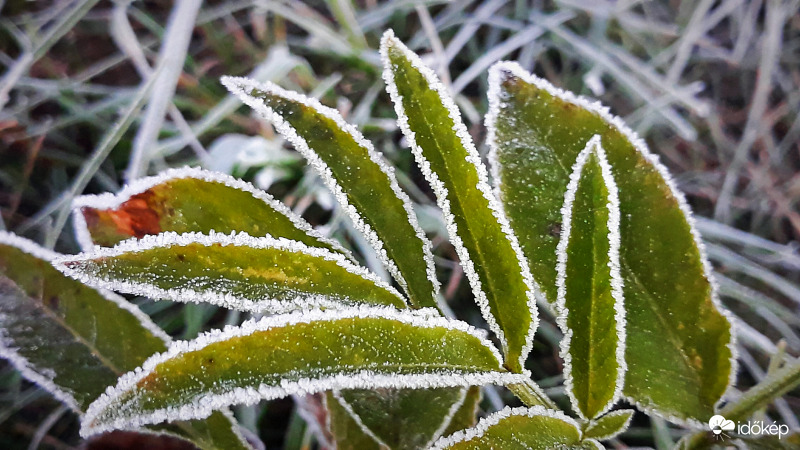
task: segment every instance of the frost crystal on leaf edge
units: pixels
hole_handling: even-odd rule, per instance
[[[154,187],[174,180],[187,179],[196,179],[202,181],[222,184],[231,188],[249,193],[255,198],[262,201],[271,209],[285,216],[294,224],[297,229],[322,242],[353,259],[350,253],[336,241],[325,236],[313,229],[311,225],[281,202],[275,199],[271,195],[247,182],[222,173],[190,167],[168,169],[154,176],[134,180],[117,193],[107,193],[96,195],[86,195],[75,198],[72,205],[73,211],[73,221],[77,240],[83,251],[91,251],[95,246],[81,210],[84,206],[95,209],[115,209],[135,195],[140,194]]]
[[[256,301],[235,296],[231,294],[212,291],[199,291],[188,288],[177,288],[163,289],[150,284],[122,278],[99,277],[69,266],[70,263],[89,261],[102,258],[112,258],[128,253],[136,253],[158,248],[178,247],[193,244],[231,246],[241,246],[256,249],[274,249],[300,253],[332,262],[348,272],[365,279],[396,296],[400,302],[405,302],[403,296],[392,287],[368,270],[349,261],[346,257],[323,248],[310,247],[300,242],[283,238],[263,237],[254,237],[244,232],[227,234],[212,232],[206,234],[193,232],[180,234],[173,232],[166,232],[156,235],[148,235],[141,239],[132,238],[119,243],[114,247],[95,247],[93,251],[76,255],[66,255],[55,258],[53,262],[54,266],[63,273],[87,285],[158,299],[168,299],[181,302],[208,303],[232,309],[254,312],[282,312],[319,307],[332,308],[340,308],[342,303],[323,296],[311,296],[307,298],[296,298],[293,302],[279,301],[268,298]]]
[[[573,333],[568,324],[569,309],[566,305],[566,270],[569,256],[567,251],[571,234],[573,206],[583,169],[590,156],[595,155],[600,166],[603,180],[608,192],[607,207],[609,215],[607,224],[609,245],[608,265],[610,272],[611,293],[614,303],[617,343],[615,354],[618,365],[614,393],[597,415],[601,415],[610,409],[622,395],[626,369],[625,352],[626,327],[623,290],[623,282],[620,272],[619,254],[620,238],[620,218],[618,190],[601,144],[601,136],[594,135],[579,154],[573,166],[561,211],[562,217],[562,233],[557,248],[557,292],[556,309],[558,313],[557,322],[564,334],[561,344],[561,356],[564,362],[564,379],[566,392],[577,414],[583,419],[587,419],[579,407],[579,403],[574,393],[570,347]]]
[[[238,327],[228,326],[222,330],[216,329],[200,335],[194,341],[174,341],[167,351],[150,357],[138,368],[121,376],[116,386],[109,386],[105,392],[90,405],[82,421],[80,434],[84,437],[116,429],[125,429],[168,421],[205,418],[215,410],[234,404],[252,404],[259,401],[279,398],[293,394],[304,395],[329,390],[393,388],[423,388],[450,387],[492,384],[504,385],[524,382],[530,377],[529,373],[516,374],[505,372],[462,373],[446,371],[435,373],[406,375],[382,374],[366,370],[351,374],[314,379],[305,378],[294,381],[282,381],[280,386],[261,385],[257,387],[237,388],[225,393],[208,395],[198,398],[195,404],[164,408],[146,414],[115,419],[109,423],[95,423],[96,418],[124,393],[135,388],[137,383],[148,376],[160,364],[182,354],[199,350],[211,344],[261,331],[303,323],[321,322],[352,318],[372,318],[392,320],[422,328],[443,328],[460,331],[472,335],[494,355],[499,368],[503,366],[500,353],[481,332],[465,322],[441,317],[435,309],[429,308],[402,311],[389,307],[362,306],[355,308],[336,310],[312,310],[249,320]]]
[[[388,177],[392,191],[402,202],[410,224],[414,230],[417,237],[421,241],[427,270],[427,276],[433,287],[432,298],[437,299],[440,285],[436,275],[431,245],[419,224],[410,200],[406,193],[399,187],[392,166],[373,147],[354,126],[345,121],[337,111],[322,104],[317,100],[292,91],[285,90],[270,82],[263,83],[247,78],[225,76],[221,80],[223,85],[265,119],[273,124],[279,133],[292,143],[297,150],[308,160],[312,168],[316,171],[348,216],[356,229],[364,235],[382,263],[406,292],[410,292],[406,281],[395,264],[389,257],[380,238],[349,201],[347,195],[337,181],[330,168],[286,120],[262,102],[248,94],[245,89],[254,89],[277,95],[310,107],[331,120],[341,129],[350,135],[359,146],[366,150],[371,161]]]
[[[731,368],[727,387],[716,406],[732,393],[738,369],[738,351],[736,347],[736,326],[733,317],[722,304],[719,298],[717,284],[712,273],[712,267],[708,260],[704,243],[697,229],[694,217],[684,195],[677,187],[674,180],[667,169],[660,161],[658,156],[650,152],[645,142],[617,116],[613,115],[608,108],[597,101],[561,89],[527,71],[514,61],[501,61],[494,64],[489,70],[489,111],[486,116],[487,142],[490,147],[489,159],[494,177],[495,189],[499,199],[500,189],[499,166],[497,156],[496,129],[495,125],[501,104],[500,95],[500,87],[504,72],[509,73],[563,101],[583,108],[593,113],[615,128],[632,143],[634,147],[656,170],[665,182],[687,221],[704,270],[704,275],[711,287],[711,302],[730,324],[731,339],[727,345],[731,354]],[[627,400],[643,411],[657,415],[675,423],[698,429],[705,429],[708,425],[692,418],[682,418],[646,405],[626,396]]]
[[[467,160],[473,164],[478,176],[477,188],[483,195],[517,257],[521,275],[528,289],[527,305],[531,315],[531,324],[525,339],[526,344],[521,350],[519,363],[522,368],[533,345],[533,337],[538,326],[538,315],[537,300],[543,298],[539,287],[530,272],[527,259],[523,253],[498,200],[494,195],[489,184],[486,169],[461,118],[460,112],[444,86],[433,71],[423,63],[419,57],[396,38],[393,31],[389,29],[384,34],[381,40],[380,52],[383,63],[383,78],[393,103],[398,118],[397,122],[407,139],[420,169],[436,195],[437,202],[445,219],[447,230],[475,296],[475,300],[490,328],[502,343],[504,350],[508,350],[504,333],[491,313],[487,297],[468,251],[461,240],[448,200],[449,192],[432,168],[415,139],[415,133],[410,129],[402,102],[402,98],[396,86],[391,68],[392,64],[388,56],[388,47],[391,45],[400,50],[411,63],[423,76],[431,88],[437,92],[453,123],[453,128],[467,152]]]

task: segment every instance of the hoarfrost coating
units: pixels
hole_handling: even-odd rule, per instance
[[[152,356],[137,369],[120,377],[116,386],[112,386],[89,407],[82,423],[81,435],[86,436],[118,428],[129,428],[171,420],[184,420],[207,417],[213,410],[234,404],[251,404],[263,399],[272,399],[294,394],[308,394],[328,390],[394,388],[419,388],[450,387],[489,384],[501,385],[524,382],[529,379],[530,373],[516,374],[498,371],[469,373],[443,370],[433,373],[403,375],[378,373],[367,370],[345,375],[337,375],[316,379],[281,380],[279,385],[262,385],[244,388],[235,388],[222,394],[211,394],[200,397],[193,403],[176,407],[167,407],[144,414],[135,413],[106,422],[98,423],[99,416],[108,408],[115,408],[114,402],[126,393],[135,390],[137,383],[149,376],[159,364],[184,354],[202,349],[211,344],[261,331],[303,323],[325,322],[353,318],[369,318],[391,320],[421,328],[443,328],[463,332],[477,339],[480,344],[491,352],[499,368],[502,364],[501,355],[480,331],[464,322],[440,317],[434,309],[403,311],[388,307],[364,307],[341,310],[317,310],[298,312],[248,321],[238,327],[229,326],[222,330],[213,330],[192,341],[175,341],[166,352]]]
[[[726,391],[716,406],[731,395],[737,373],[738,358],[735,323],[732,316],[723,306],[719,298],[717,284],[712,274],[712,268],[708,260],[705,246],[697,230],[695,220],[683,194],[678,190],[674,180],[655,154],[650,152],[645,142],[617,116],[614,115],[601,103],[556,87],[547,81],[528,72],[517,63],[512,61],[500,61],[491,67],[489,73],[489,109],[485,121],[487,129],[487,143],[490,147],[489,160],[493,168],[494,175],[499,175],[499,165],[497,157],[498,148],[496,140],[496,123],[501,104],[501,83],[510,74],[549,93],[556,98],[581,107],[595,114],[616,129],[632,143],[636,151],[652,164],[664,181],[677,202],[688,223],[695,244],[699,252],[705,278],[709,281],[711,288],[711,300],[715,307],[723,315],[730,325],[731,338],[727,345],[731,354],[731,369]],[[642,410],[665,418],[673,422],[699,429],[707,426],[703,423],[692,419],[685,419],[666,412],[657,410],[633,399],[626,398]],[[495,176],[495,189],[499,196],[501,179]]]
[[[254,237],[242,232],[227,234],[212,232],[208,234],[167,232],[156,235],[148,235],[141,239],[129,239],[118,244],[114,248],[102,247],[95,247],[93,251],[76,255],[65,255],[54,259],[54,266],[63,273],[88,285],[158,299],[168,299],[181,302],[208,303],[233,309],[255,312],[281,312],[319,307],[335,308],[342,307],[341,303],[318,294],[303,298],[299,297],[289,302],[266,298],[257,300],[246,298],[229,293],[210,290],[200,291],[189,288],[176,288],[164,289],[147,282],[131,281],[127,278],[114,278],[95,275],[79,264],[105,258],[111,258],[130,253],[142,252],[157,248],[165,248],[186,246],[192,244],[248,247],[255,249],[274,249],[300,253],[332,262],[348,272],[372,282],[377,287],[387,291],[397,298],[399,303],[405,304],[401,294],[370,271],[352,263],[343,255],[284,238]]]
[[[355,228],[365,236],[382,263],[406,292],[409,292],[407,283],[397,266],[389,257],[380,238],[349,201],[346,193],[333,175],[330,168],[289,123],[258,99],[250,95],[246,89],[255,89],[274,94],[297,102],[312,108],[331,120],[352,137],[359,146],[366,150],[370,160],[388,177],[392,191],[402,202],[410,224],[421,243],[426,266],[428,279],[433,287],[432,297],[436,299],[439,289],[439,283],[436,276],[431,244],[420,227],[410,200],[404,191],[398,186],[394,170],[354,126],[346,122],[337,111],[321,104],[318,100],[304,96],[295,92],[285,90],[272,83],[261,83],[245,78],[223,77],[222,82],[231,92],[267,120],[274,124],[279,133],[292,143],[295,147],[309,162],[312,167],[318,174],[351,220]]]
[[[221,173],[204,170],[199,168],[185,167],[181,168],[172,168],[154,176],[134,180],[116,194],[108,193],[96,195],[86,195],[78,197],[73,200],[73,220],[77,240],[83,251],[91,251],[95,246],[81,209],[85,207],[96,209],[112,209],[117,208],[136,195],[173,180],[186,179],[194,179],[214,183],[218,183],[248,193],[258,200],[262,201],[271,209],[288,218],[297,229],[322,242],[353,259],[349,252],[336,241],[326,237],[317,231],[307,222],[281,202],[275,199],[266,192],[245,181]]]
[[[382,37],[380,50],[384,68],[383,77],[398,117],[398,124],[408,140],[420,169],[436,195],[437,203],[442,211],[448,232],[475,295],[475,299],[488,325],[502,343],[503,347],[507,349],[507,341],[503,331],[491,313],[487,296],[482,286],[470,255],[461,238],[448,200],[449,192],[432,168],[415,139],[415,133],[410,129],[407,116],[402,103],[402,97],[397,88],[391,69],[392,65],[388,55],[389,46],[400,50],[411,63],[425,78],[431,88],[437,92],[453,123],[453,129],[467,152],[467,160],[473,164],[478,176],[477,188],[488,202],[489,207],[517,257],[521,275],[528,289],[527,302],[531,315],[531,322],[518,363],[523,367],[532,346],[534,333],[538,327],[538,318],[537,297],[541,297],[540,289],[530,273],[527,261],[498,201],[494,196],[488,183],[488,176],[484,165],[461,118],[460,112],[447,91],[433,71],[422,62],[420,58],[395,37],[392,30],[387,30]]]
[[[608,239],[609,243],[608,266],[611,278],[612,296],[614,304],[616,331],[618,341],[615,351],[616,359],[618,366],[615,386],[613,395],[597,415],[601,415],[610,409],[622,395],[626,370],[625,351],[626,328],[623,289],[623,282],[620,272],[619,256],[620,240],[620,218],[618,190],[605,154],[599,135],[594,135],[577,157],[571,172],[562,209],[562,232],[557,247],[556,283],[557,287],[556,309],[558,313],[557,322],[564,333],[560,346],[564,366],[565,390],[576,412],[583,419],[588,419],[577,405],[579,404],[574,394],[574,389],[570,348],[573,332],[568,325],[569,310],[566,304],[566,276],[568,257],[568,246],[571,235],[573,207],[583,169],[592,154],[596,157],[601,169],[601,174],[608,193],[607,203],[608,215]]]

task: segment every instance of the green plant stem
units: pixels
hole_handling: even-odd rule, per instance
[[[534,382],[530,380],[524,383],[511,384],[506,387],[527,406],[534,406],[539,405],[557,411],[561,409],[549,398],[548,398]]]
[[[729,420],[742,420],[748,417],[756,411],[800,384],[800,361],[793,359],[781,368],[768,375],[764,380],[743,394],[741,398],[723,408],[719,413]]]

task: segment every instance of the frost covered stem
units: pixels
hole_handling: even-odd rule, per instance
[[[755,412],[800,384],[800,360],[793,359],[782,367],[766,377],[763,381],[750,389],[734,402],[732,402],[724,407],[719,413],[727,419],[734,420],[744,420]]]
[[[560,408],[550,399],[544,394],[534,382],[529,380],[523,383],[511,384],[507,385],[507,388],[513,392],[526,406],[531,407],[538,405],[544,406],[545,408],[560,411]]]

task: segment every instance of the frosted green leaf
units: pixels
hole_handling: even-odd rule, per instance
[[[621,395],[625,372],[625,316],[623,300],[623,287],[619,266],[619,205],[617,188],[599,138],[595,135],[578,156],[571,173],[562,209],[562,224],[561,239],[557,248],[557,300],[558,322],[564,334],[561,344],[566,391],[574,408],[582,418],[592,419],[609,410]]]
[[[602,445],[591,439],[583,440],[577,422],[562,413],[536,406],[531,408],[506,408],[480,420],[475,427],[456,433],[449,437],[438,440],[431,449],[435,450],[452,449],[488,450],[497,449],[509,450],[522,449],[532,450],[561,449],[603,449]]]
[[[620,213],[620,270],[624,285],[627,336],[625,358],[628,364],[623,395],[648,412],[658,413],[673,421],[700,425],[712,415],[715,407],[731,384],[735,373],[735,356],[731,326],[719,302],[711,281],[711,270],[704,255],[701,241],[693,226],[689,208],[666,170],[638,136],[600,105],[556,88],[545,81],[529,74],[514,63],[500,63],[490,70],[490,110],[486,120],[496,188],[534,274],[552,302],[556,297],[556,249],[562,227],[560,210],[568,182],[572,163],[593,136],[599,135],[619,191]]]
[[[476,419],[480,404],[483,397],[481,387],[477,386],[472,386],[468,389],[464,401],[459,409],[455,412],[447,428],[442,434],[443,437],[449,436],[458,431],[473,427],[476,423]]]
[[[363,233],[391,274],[408,294],[412,304],[418,307],[435,307],[439,284],[436,277],[430,242],[420,227],[408,196],[400,189],[392,168],[355,127],[345,122],[338,111],[323,105],[317,100],[281,88],[271,83],[259,83],[249,79],[226,77],[221,81],[233,93],[274,125],[310,163],[333,193],[358,230]]]
[[[361,307],[354,309],[298,312],[249,321],[240,326],[209,332],[190,342],[176,342],[167,352],[151,357],[140,368],[121,377],[118,383],[91,405],[82,423],[82,432],[85,436],[110,430],[174,420],[207,417],[212,411],[234,404],[247,404],[294,394],[303,395],[330,390],[395,388],[433,388],[522,382],[528,375],[510,373],[502,368],[500,355],[479,331],[462,322],[438,317],[435,310],[401,311],[388,307]]]
[[[516,239],[489,185],[486,170],[452,99],[434,73],[388,30],[382,39],[381,51],[384,67],[384,78],[398,117],[398,123],[410,145],[420,169],[433,189],[444,216],[449,234],[485,319],[503,345],[506,365],[513,371],[521,371],[531,347],[538,319],[535,297],[537,287],[531,276]]]
[[[64,273],[90,285],[153,298],[187,302],[204,302],[237,310],[281,312],[318,307],[333,308],[363,304],[386,305],[404,308],[405,302],[397,291],[365,269],[350,262],[343,255],[319,248],[309,247],[299,242],[268,237],[253,237],[243,233],[227,235],[218,233],[205,234],[193,233],[179,234],[168,232],[159,235],[125,241],[112,248],[97,248],[92,252],[58,258],[55,264]]]
[[[584,437],[600,440],[604,440],[613,438],[627,430],[634,413],[634,410],[617,410],[608,413],[603,416],[589,422],[584,431]]]
[[[333,438],[336,450],[380,450],[381,446],[371,434],[366,432],[364,426],[355,419],[355,415],[346,409],[334,395],[333,392],[327,392],[325,399],[326,408],[328,413],[328,428]]]
[[[364,433],[380,445],[395,450],[411,450],[428,447],[434,440],[441,436],[449,425],[453,417],[466,400],[467,388],[458,388],[350,390],[335,392],[333,397]],[[337,436],[337,442],[344,441]]]
[[[247,183],[224,174],[192,168],[168,169],[156,176],[136,180],[116,194],[89,195],[78,197],[72,204],[77,239],[86,252],[96,245],[109,247],[131,238],[140,238],[169,231],[180,233],[195,232],[206,233],[213,231],[224,233],[244,232],[254,236],[269,236],[299,241],[309,246],[347,253],[340,245],[316,232],[309,224],[267,193]]]
[[[169,337],[135,306],[113,293],[90,288],[62,275],[48,262],[58,255],[24,239],[5,232],[0,232],[0,357],[8,359],[26,379],[36,383],[79,414],[123,373],[137,367],[148,357],[167,348]],[[216,413],[206,420],[171,424],[152,431],[174,435],[188,440],[205,449],[249,448],[238,434],[229,417],[222,413]]]

